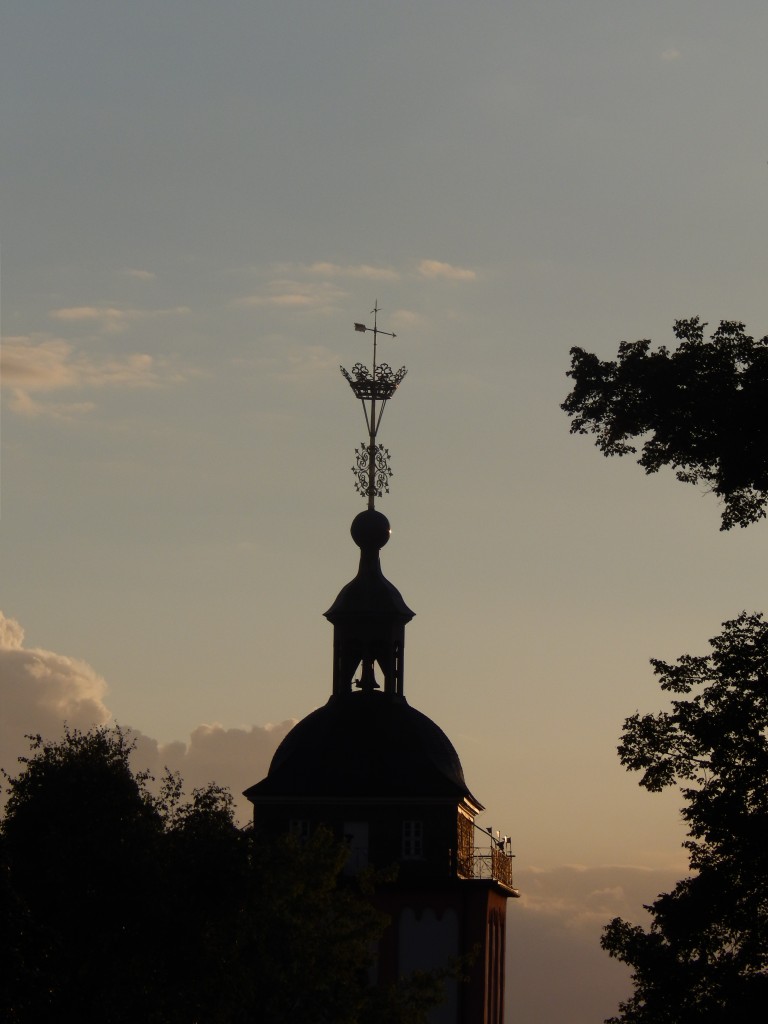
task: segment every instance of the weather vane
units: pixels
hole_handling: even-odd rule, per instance
[[[351,468],[355,476],[355,489],[367,500],[369,509],[375,508],[375,498],[389,492],[389,480],[393,474],[389,462],[389,451],[377,442],[377,435],[386,403],[391,398],[407,372],[405,366],[394,372],[387,363],[377,364],[377,339],[380,334],[395,338],[395,333],[380,330],[377,325],[378,304],[377,299],[372,313],[374,317],[373,328],[361,323],[354,323],[355,330],[362,332],[370,331],[373,335],[373,365],[372,372],[360,362],[354,364],[351,375],[342,365],[341,371],[355,394],[362,404],[368,433],[368,442],[355,449],[356,464]]]

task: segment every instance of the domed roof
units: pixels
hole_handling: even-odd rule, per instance
[[[280,744],[272,760],[268,776],[244,793],[251,801],[258,802],[260,797],[410,797],[461,799],[468,797],[477,804],[467,787],[459,758],[451,742],[439,727],[425,715],[410,706],[404,698],[376,691],[349,693],[333,697],[324,705],[299,722]]]

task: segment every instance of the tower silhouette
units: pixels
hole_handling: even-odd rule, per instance
[[[397,868],[395,881],[382,885],[374,898],[391,919],[377,949],[375,981],[383,985],[418,969],[440,968],[458,956],[466,958],[466,981],[448,980],[443,1004],[432,1013],[434,1024],[503,1024],[506,900],[519,894],[513,885],[510,840],[475,824],[483,806],[467,787],[458,754],[446,735],[432,720],[409,704],[404,695],[404,628],[414,615],[395,586],[381,573],[380,552],[390,537],[389,521],[375,506],[375,499],[388,490],[390,453],[379,444],[377,436],[383,410],[407,372],[377,363],[377,344],[379,331],[375,304],[373,329],[357,323],[355,329],[373,333],[373,369],[356,363],[351,375],[341,368],[364,410],[369,439],[356,451],[356,488],[366,499],[368,507],[352,521],[351,536],[361,551],[357,576],[342,589],[325,615],[334,628],[332,690],[329,701],[299,722],[276,749],[267,777],[244,792],[254,806],[254,824],[263,834],[306,834],[323,824],[349,844],[347,871],[353,873],[368,865]]]

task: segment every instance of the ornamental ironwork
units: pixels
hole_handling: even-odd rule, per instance
[[[369,327],[361,323],[354,323],[355,331],[373,333],[373,355],[372,370],[360,362],[354,364],[351,373],[341,366],[341,372],[349,384],[355,396],[362,404],[368,435],[368,441],[355,450],[355,464],[352,468],[355,478],[355,488],[362,496],[367,498],[369,508],[374,508],[375,499],[389,492],[389,480],[393,474],[389,464],[389,452],[376,439],[386,403],[391,399],[407,372],[404,366],[395,371],[386,363],[377,364],[377,346],[379,334],[395,338],[395,333],[380,330],[377,325],[378,303],[372,311],[375,325]]]
[[[474,842],[474,830],[475,826],[473,820],[459,812],[457,823],[457,867],[459,875],[463,877],[473,877]]]
[[[513,857],[496,848],[484,852],[474,851],[471,874],[464,876],[481,879],[488,879],[499,882],[507,888],[515,892],[512,873]]]
[[[342,373],[349,383],[356,397],[363,401],[375,398],[384,401],[390,399],[407,373],[407,369],[403,366],[395,373],[387,363],[382,363],[377,367],[375,380],[367,367],[360,363],[355,363],[351,374],[343,367],[339,367]]]
[[[372,459],[370,447],[363,443],[360,447],[355,449],[355,465],[351,468],[356,477],[355,488],[363,497],[367,497],[373,492],[374,497],[382,497],[384,493],[389,493],[389,480],[393,474],[390,464],[390,452],[380,444],[375,444]],[[373,465],[374,480],[371,482],[371,465]]]
[[[457,839],[457,848],[455,852],[455,869],[460,877],[490,880],[500,883],[514,895],[519,895],[513,884],[513,865],[514,855],[511,851],[511,839],[507,836],[502,836],[497,832],[495,838],[492,829],[484,829],[460,814],[458,822]]]

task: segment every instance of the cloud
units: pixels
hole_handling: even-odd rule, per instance
[[[44,417],[57,420],[70,420],[91,413],[97,407],[95,402],[52,402],[47,400],[43,402],[35,400],[29,393],[22,390],[13,390],[9,408],[18,415],[28,418]]]
[[[477,276],[475,271],[465,268],[457,267],[447,263],[434,260],[425,260],[420,261],[418,271],[421,276],[431,279],[444,279],[458,281],[464,281],[475,280]]]
[[[377,266],[369,264],[345,264],[322,260],[310,264],[290,263],[273,264],[270,269],[272,278],[256,291],[237,300],[238,306],[306,313],[337,314],[347,309],[350,292],[340,285],[352,281],[382,282],[389,285],[402,281],[404,277],[434,280],[465,282],[477,280],[477,271],[435,260],[423,259],[415,266],[410,264],[406,275],[391,266]],[[417,317],[405,311],[399,311],[404,322],[410,317]],[[251,268],[252,274],[258,268]]]
[[[28,752],[27,734],[39,734],[48,740],[62,736],[65,721],[70,728],[82,730],[113,723],[113,717],[106,702],[108,690],[106,681],[86,662],[46,650],[24,647],[24,631],[19,622],[0,612],[0,705],[4,709],[0,721],[0,764],[11,776],[16,773],[18,757]],[[240,728],[226,728],[219,724],[203,724],[194,729],[188,742],[161,743],[140,731],[133,730],[136,741],[133,762],[137,770],[149,769],[159,780],[166,766],[182,775],[188,793],[195,787],[214,781],[231,789],[236,799],[240,820],[244,823],[250,818],[251,806],[241,795],[242,790],[265,776],[275,749],[294,723],[287,720],[278,724]]]
[[[591,866],[565,865],[552,869],[538,869],[534,867],[523,873],[518,881],[521,889],[521,905],[527,913],[538,916],[556,917],[560,926],[575,930],[584,929],[599,932],[612,917],[619,916],[634,919],[645,916],[642,910],[643,904],[651,902],[659,893],[674,885],[678,878],[685,873],[681,865],[660,869],[632,866]]]
[[[63,416],[85,412],[93,408],[93,402],[58,403],[45,403],[35,400],[34,395],[77,389],[98,389],[106,387],[156,387],[169,376],[167,370],[146,353],[133,353],[121,358],[113,357],[94,358],[63,339],[45,334],[5,338],[0,353],[0,383],[11,395],[9,406],[16,413],[28,416],[42,415]]]
[[[297,290],[296,291],[270,296],[253,296],[243,301],[248,305],[261,306],[269,305],[273,306],[292,308],[305,308],[315,304],[315,297]]]
[[[661,59],[668,61],[679,59],[682,55],[680,51],[674,47],[670,47],[661,53]]]
[[[405,309],[396,309],[389,319],[389,324],[401,330],[406,329],[423,329],[429,322],[426,316],[417,312]]]
[[[668,891],[684,872],[673,867],[663,870],[634,866],[581,866],[567,865],[546,869],[530,868],[516,872],[515,881],[522,896],[508,904],[507,977],[508,1001],[513,1003],[516,1024],[537,1024],[541,1021],[566,1021],[570,1024],[593,1024],[617,1012],[619,1002],[627,998],[631,990],[629,969],[611,958],[599,946],[603,928],[615,915],[645,926],[650,921],[642,906],[664,891]]]
[[[343,276],[363,279],[393,282],[400,279],[399,273],[392,268],[376,267],[367,264],[351,265],[345,266],[328,262],[318,261],[310,265],[308,269],[310,273],[327,276]]]
[[[142,281],[148,281],[155,280],[157,275],[150,271],[132,268],[127,268],[122,272],[126,275]]]
[[[149,354],[133,353],[122,359],[104,359],[97,361],[78,351],[67,341],[42,335],[36,337],[17,337],[5,339],[2,354],[3,385],[12,389],[20,387],[28,391],[50,391],[73,387],[99,387],[111,385],[147,386],[156,383],[153,358]]]
[[[148,310],[107,306],[75,306],[51,310],[48,315],[51,319],[63,323],[93,323],[106,333],[113,333],[125,331],[131,322],[186,314],[190,311],[188,307],[180,306],[166,309]]]
[[[630,973],[625,966],[610,958],[599,946],[600,930],[574,930],[563,927],[557,916],[545,917],[529,914],[519,900],[509,902],[507,911],[506,992],[507,1011],[517,1024],[539,1024],[543,1021],[562,1021],[571,1024],[594,1024],[617,1012],[619,1002],[626,999],[631,992]]]
[[[244,297],[237,301],[238,305],[257,308],[270,308],[289,311],[310,312],[314,314],[329,314],[337,311],[342,300],[346,298],[347,293],[335,285],[328,283],[302,282],[290,279],[281,279],[270,282],[264,292]]]
[[[0,689],[3,712],[0,718],[0,765],[11,773],[17,758],[27,750],[25,734],[59,735],[65,720],[73,728],[85,729],[111,721],[111,715],[104,701],[107,689],[105,680],[83,661],[37,648],[25,648],[24,631],[19,623],[0,612]]]
[[[338,372],[338,354],[322,345],[305,345],[296,347],[287,352],[286,357],[289,368],[284,371],[277,371],[281,376],[295,378],[298,373],[304,376],[310,376],[314,379],[319,376],[324,377],[330,372]]]
[[[184,781],[186,792],[213,782],[229,788],[234,798],[238,820],[245,825],[252,817],[252,806],[242,795],[243,790],[261,779],[267,774],[272,757],[279,743],[295,724],[294,720],[286,720],[280,723],[246,728],[227,728],[218,723],[199,725],[192,733],[187,743],[177,742],[162,744],[141,733],[136,734],[137,745],[132,759],[138,770],[149,770],[158,780],[166,767],[179,773]]]

